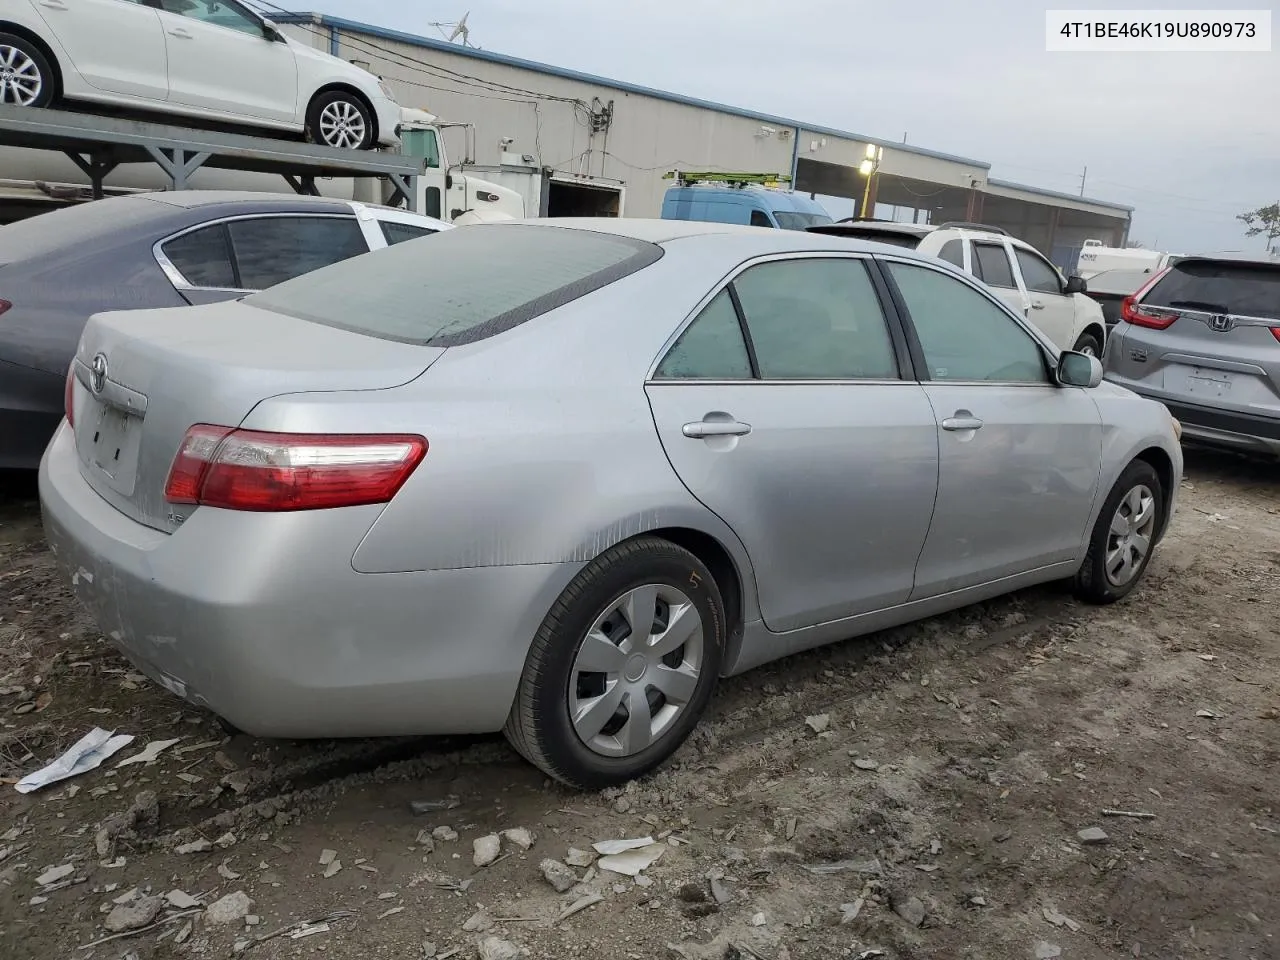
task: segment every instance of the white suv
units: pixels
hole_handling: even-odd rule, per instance
[[[397,146],[400,111],[389,87],[369,71],[286,38],[271,22],[238,0],[0,0],[0,104],[39,107],[78,101],[244,125],[308,133],[316,143],[347,149],[372,149],[380,145]]]
[[[905,247],[946,260],[985,283],[996,296],[1042,331],[1060,350],[1075,350],[1101,357],[1106,337],[1106,324],[1100,305],[1086,296],[1087,286],[1078,276],[1067,279],[1035,248],[997,228],[979,224],[947,223],[937,226],[869,220],[849,220],[810,227],[810,232],[850,237]]]

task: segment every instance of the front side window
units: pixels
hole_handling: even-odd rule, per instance
[[[369,248],[354,217],[273,217],[233,221],[228,226],[241,289],[263,290],[276,284],[367,252]]]
[[[752,375],[749,355],[735,308],[727,291],[720,291],[685,330],[660,364],[655,374],[655,379],[699,379],[722,380],[750,379]]]
[[[888,269],[902,296],[917,334],[931,379],[937,381],[1024,383],[1050,383],[1042,350],[1032,337],[1008,314],[988,298],[960,279],[932,269],[897,262],[888,264]]]
[[[1000,244],[973,242],[972,247],[975,274],[989,286],[1001,288],[1017,288],[1005,247]]]
[[[1020,248],[1014,248],[1025,285],[1029,291],[1053,295],[1063,295],[1063,288],[1059,275],[1053,267],[1038,256]]]
[[[158,6],[164,11],[219,26],[251,34],[263,35],[263,24],[237,5],[224,0],[159,0]]]
[[[750,267],[733,280],[756,356],[760,375],[763,379],[899,379],[899,370],[886,321],[865,264],[861,260],[842,258],[805,258],[769,262]]]

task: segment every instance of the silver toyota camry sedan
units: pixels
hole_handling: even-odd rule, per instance
[[[1116,602],[1138,584],[1174,511],[1182,467],[1177,424],[1164,406],[1105,383],[1095,357],[1061,354],[978,283],[947,264],[897,248],[826,236],[702,223],[611,219],[534,221],[475,226],[355,258],[229,304],[101,314],[89,321],[67,381],[66,417],[42,462],[40,486],[48,537],[67,575],[110,639],[158,684],[257,736],[327,737],[504,731],[518,751],[553,777],[589,789],[643,775],[672,755],[698,721],[719,679],[791,653],[932,615],[1037,583],[1064,579],[1088,602]]]

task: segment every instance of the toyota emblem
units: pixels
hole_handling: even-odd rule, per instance
[[[99,352],[93,359],[90,365],[90,387],[93,394],[97,395],[101,393],[105,386],[107,377],[108,366],[105,354]]]

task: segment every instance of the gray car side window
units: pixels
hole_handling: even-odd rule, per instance
[[[814,258],[777,260],[748,268],[732,282],[742,308],[762,379],[899,379],[899,371],[890,333],[865,262],[852,258]]]
[[[368,252],[369,246],[355,217],[296,217],[288,216],[238,220],[228,224],[241,289],[262,290],[301,275]]]
[[[889,261],[888,269],[902,296],[919,340],[931,379],[936,381],[1050,383],[1042,350],[1030,335],[1011,317],[990,300],[961,280],[933,269]]]
[[[233,289],[238,288],[231,250],[224,224],[214,224],[184,234],[164,243],[161,248],[164,254],[190,286],[204,288]]]
[[[384,220],[380,220],[379,225],[384,238],[389,245],[393,245],[410,240],[432,235],[438,231],[432,229],[416,225]]]
[[[655,371],[655,379],[702,379],[725,380],[752,379],[752,374],[749,356],[738,318],[729,294],[726,289],[715,296],[685,330]]]
[[[1019,248],[1014,249],[1026,287],[1030,291],[1059,296],[1064,294],[1061,280],[1056,270],[1038,256]]]

